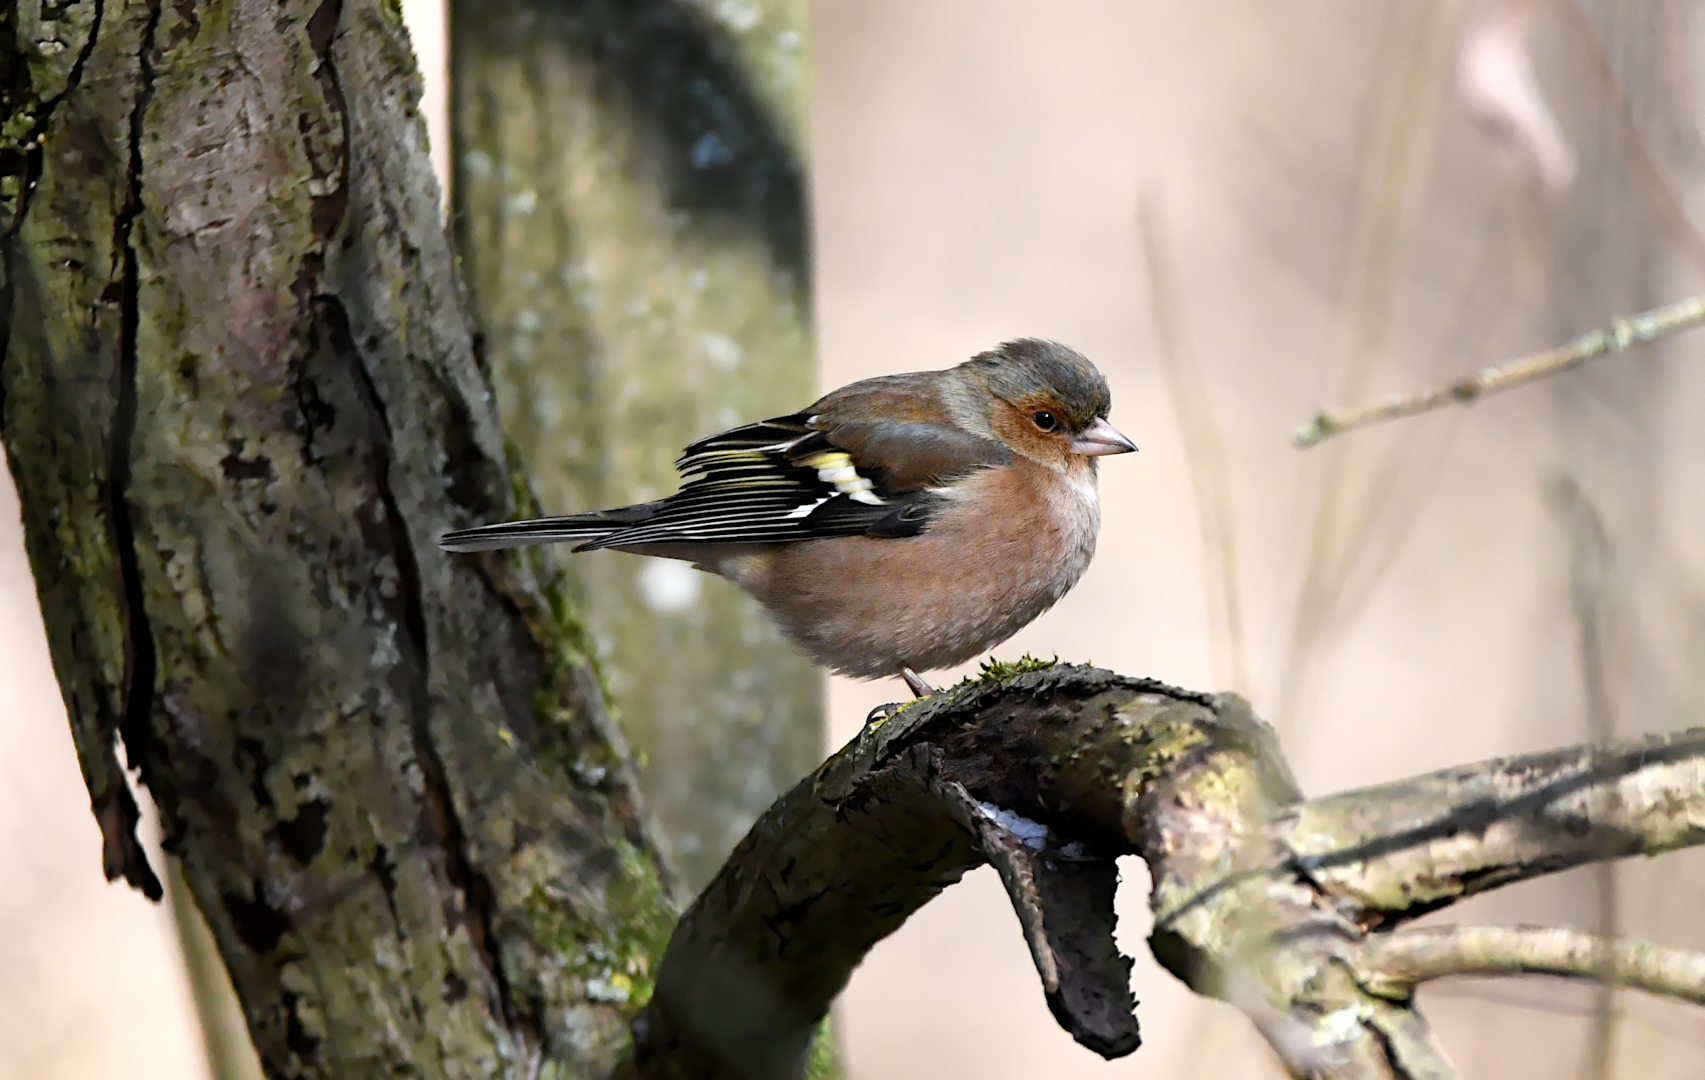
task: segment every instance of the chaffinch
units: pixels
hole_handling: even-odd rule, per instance
[[[727,430],[692,443],[675,465],[686,481],[679,492],[661,501],[607,510],[483,526],[445,534],[439,543],[453,553],[576,541],[575,552],[605,548],[680,560],[731,580],[755,597],[788,637],[817,663],[854,677],[902,676],[918,697],[932,692],[917,673],[960,663],[1007,639],[1058,601],[1080,578],[1092,557],[1100,525],[1095,458],[1137,449],[1107,421],[1111,392],[1099,371],[1076,351],[1051,341],[1020,338],[950,369],[871,378],[831,392],[800,412]]]

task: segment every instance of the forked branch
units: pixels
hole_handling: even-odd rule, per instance
[[[1452,955],[1436,939],[1390,928],[1470,894],[1604,857],[1653,853],[1705,841],[1705,731],[1494,761],[1308,802],[1295,787],[1273,734],[1237,697],[1201,695],[1092,668],[1061,665],[993,676],[932,696],[873,724],[769,810],[677,926],[659,972],[655,995],[636,1025],[636,1074],[645,1077],[797,1078],[816,1027],[868,948],[969,868],[993,862],[1014,899],[1053,1014],[1083,1044],[1110,1058],[1137,1047],[1126,961],[1112,947],[1114,858],[1139,854],[1151,870],[1155,957],[1196,991],[1225,1000],[1247,1013],[1294,1075],[1346,1078],[1454,1077],[1454,1071],[1404,987],[1406,958]],[[1632,985],[1682,985],[1694,970],[1686,954],[1631,947],[1614,969]],[[1549,939],[1552,968],[1568,968],[1560,939]],[[1466,931],[1465,942],[1485,943],[1487,931]]]

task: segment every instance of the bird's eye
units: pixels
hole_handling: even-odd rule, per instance
[[[1050,432],[1058,428],[1058,420],[1052,412],[1045,410],[1034,412],[1032,420],[1041,431]]]

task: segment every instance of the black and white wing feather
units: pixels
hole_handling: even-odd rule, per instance
[[[799,413],[728,430],[690,444],[675,465],[685,481],[679,492],[661,501],[604,511],[488,526],[447,534],[439,543],[450,551],[469,551],[578,540],[577,550],[689,544],[772,544],[842,536],[904,537],[921,533],[943,500],[938,487],[975,468],[1007,463],[1007,452],[998,444],[938,422],[875,422],[829,425],[810,413]]]

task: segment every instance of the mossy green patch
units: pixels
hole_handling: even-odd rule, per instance
[[[22,152],[31,148],[28,144],[34,141],[37,121],[36,102],[26,100],[17,104],[10,114],[0,126],[0,150],[11,152]]]
[[[812,1043],[806,1065],[804,1080],[843,1080],[844,1074],[839,1061],[832,1014],[823,1020]]]
[[[985,685],[1006,680],[1023,674],[1047,669],[1058,665],[1059,661],[1057,654],[1048,660],[1043,660],[1026,653],[1016,661],[1007,662],[998,660],[992,657],[980,663],[978,675],[966,678],[960,685]]]
[[[597,650],[588,627],[575,608],[569,578],[543,546],[516,548],[513,557],[531,573],[546,598],[549,610],[548,625],[535,628],[543,635],[548,657],[560,682],[570,663],[579,662],[591,667],[605,702],[613,709],[613,697],[597,659]],[[525,466],[514,443],[505,439],[505,456],[516,516],[520,518],[542,517],[544,511],[530,485]]]
[[[631,1018],[649,1002],[654,989],[654,975],[676,920],[653,863],[645,853],[622,839],[613,844],[618,863],[605,883],[604,918],[584,917],[548,886],[536,886],[522,905],[538,941],[558,955],[564,964],[584,980],[592,995],[619,1004],[624,1014]]]
[[[865,731],[876,731],[898,718],[908,709],[921,702],[939,702],[968,688],[995,684],[1023,674],[1049,669],[1059,664],[1058,656],[1045,660],[1026,654],[1015,661],[1001,661],[992,657],[980,663],[978,674],[966,677],[953,686],[941,688],[928,698],[914,699],[892,705],[887,713],[866,722]]]

